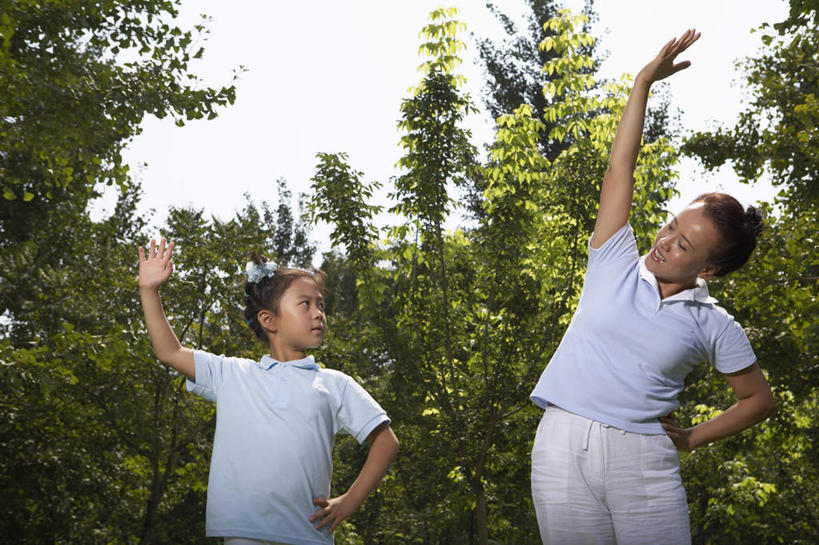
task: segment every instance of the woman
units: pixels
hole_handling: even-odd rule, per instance
[[[543,543],[591,543],[650,544],[691,543],[685,492],[680,477],[677,450],[689,450],[737,433],[765,419],[773,409],[772,394],[742,328],[708,294],[704,279],[729,273],[748,261],[762,224],[760,215],[752,206],[746,211],[730,196],[713,192],[699,197],[659,231],[650,252],[641,259],[628,221],[633,195],[633,173],[638,154],[650,85],[690,66],[690,61],[675,63],[675,58],[700,37],[692,29],[672,40],[637,75],[617,130],[601,192],[598,215],[591,240],[586,278],[578,307],[560,345],[531,395],[534,402],[545,409],[532,450],[532,491]],[[682,428],[673,415],[688,372],[705,360],[722,372],[739,401],[720,415],[691,428]]]

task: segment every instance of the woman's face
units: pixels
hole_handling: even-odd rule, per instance
[[[707,278],[718,271],[718,267],[711,265],[711,256],[717,252],[721,243],[721,237],[714,222],[705,214],[704,203],[699,202],[690,205],[664,225],[656,235],[653,246],[645,261],[646,267],[662,282],[682,285],[686,287],[693,287],[697,277]]]

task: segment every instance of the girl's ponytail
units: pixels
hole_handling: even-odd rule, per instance
[[[257,317],[259,312],[263,310],[271,311],[274,315],[278,315],[280,300],[284,293],[297,278],[307,278],[315,282],[319,290],[323,292],[325,275],[321,270],[280,267],[262,255],[253,252],[247,265],[246,271],[248,279],[245,285],[246,304],[244,311],[244,315],[247,325],[261,341],[268,342],[267,332],[262,326]]]

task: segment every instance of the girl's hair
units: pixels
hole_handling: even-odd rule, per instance
[[[326,274],[317,269],[309,269],[277,267],[273,276],[264,276],[256,282],[246,282],[245,286],[246,304],[244,312],[247,324],[257,337],[264,342],[268,341],[266,333],[257,319],[258,312],[262,310],[269,310],[278,316],[280,299],[293,282],[300,278],[306,278],[315,282],[320,292],[323,292]],[[254,253],[250,258],[253,263],[260,265],[268,262],[267,258]]]
[[[757,238],[764,226],[762,215],[757,208],[750,206],[743,210],[742,205],[733,197],[724,193],[711,192],[703,194],[697,197],[691,204],[704,202],[704,210],[709,218],[714,222],[722,238],[722,245],[718,252],[711,256],[713,264],[720,267],[714,276],[723,276],[743,266],[748,260],[756,246]]]

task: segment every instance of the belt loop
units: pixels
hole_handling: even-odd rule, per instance
[[[588,422],[585,434],[584,451],[588,451],[591,431],[593,423],[595,422],[591,419],[588,419]]]

